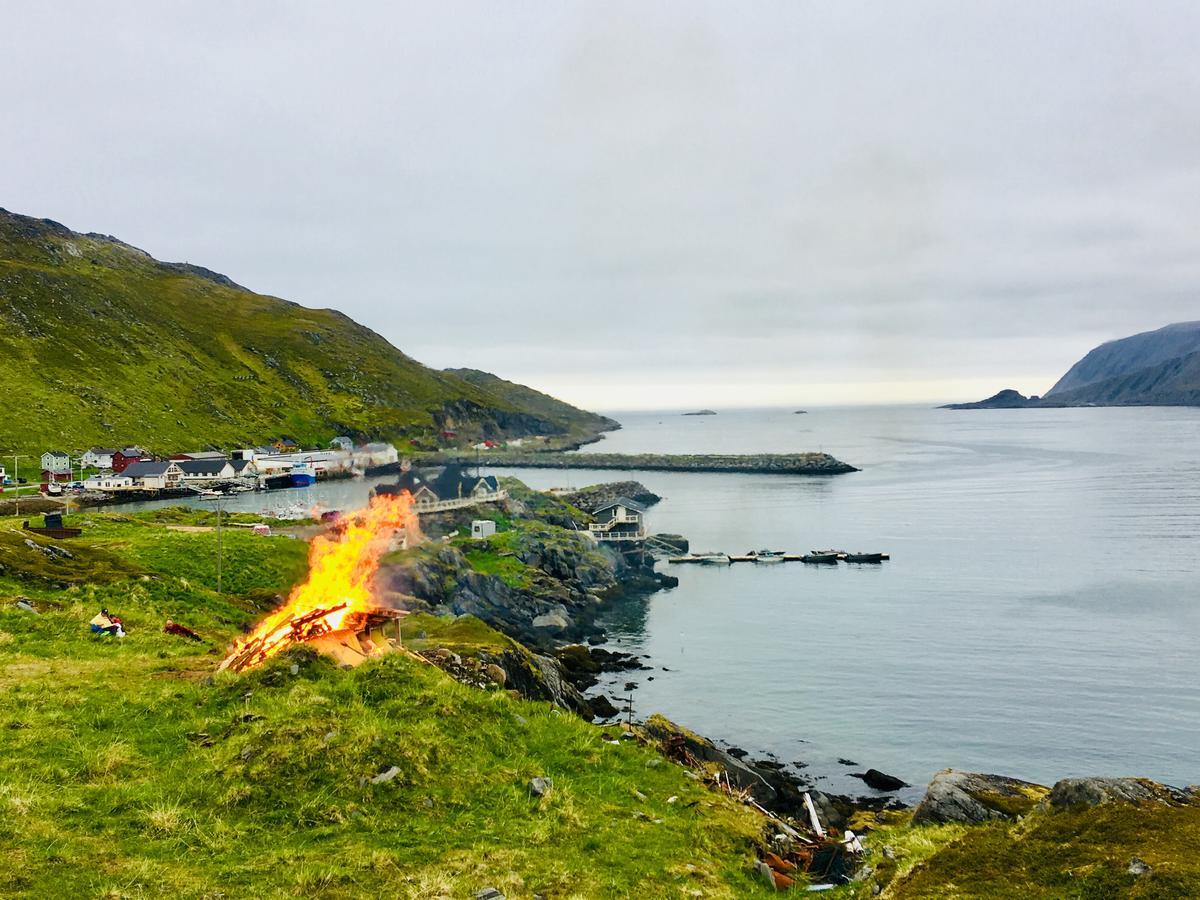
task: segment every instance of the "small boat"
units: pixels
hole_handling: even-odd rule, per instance
[[[833,555],[840,559],[845,557],[848,553],[844,550],[840,550],[830,548],[832,549],[810,550],[810,554],[817,556]]]
[[[885,554],[879,553],[847,553],[843,559],[848,563],[881,563]]]
[[[711,552],[709,553],[703,553],[693,554],[693,559],[701,564],[712,565],[731,565],[730,557],[724,553]]]
[[[750,551],[746,555],[752,558],[754,562],[758,563],[767,564],[781,563],[785,560],[783,551],[764,550]]]
[[[839,556],[836,552],[815,552],[801,556],[801,562],[809,564],[837,564]]]
[[[310,486],[316,482],[316,470],[310,463],[297,463],[290,469],[290,480],[292,485],[301,487]]]

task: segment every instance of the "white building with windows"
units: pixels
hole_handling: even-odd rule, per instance
[[[614,501],[594,511],[593,515],[597,521],[589,525],[589,536],[600,542],[639,541],[645,540],[647,534],[644,522],[645,506],[625,497],[617,497]]]

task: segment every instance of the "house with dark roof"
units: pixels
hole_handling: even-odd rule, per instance
[[[236,458],[229,461],[235,478],[255,478],[258,474],[258,468],[252,459]]]
[[[171,461],[142,461],[131,462],[119,473],[131,479],[134,488],[146,490],[160,490],[182,487],[183,473],[178,463]]]
[[[117,452],[117,448],[102,448],[94,447],[86,451],[81,458],[82,465],[87,468],[95,468],[105,470],[111,469],[113,455]]]
[[[127,466],[134,462],[150,460],[151,456],[148,452],[137,446],[128,446],[117,451],[112,454],[112,470],[116,473],[120,473],[124,471]]]
[[[597,521],[589,525],[589,535],[599,541],[640,541],[646,539],[646,531],[644,522],[645,506],[626,497],[620,496],[602,507],[594,511],[593,516]]]
[[[175,461],[182,474],[182,479],[186,484],[227,481],[235,477],[235,471],[229,460],[223,457],[217,458],[188,459]]]
[[[412,469],[401,472],[396,483],[376,486],[375,493],[383,495],[395,495],[405,492],[409,493],[417,505],[430,504],[438,501],[439,497],[431,485],[422,474]]]
[[[488,494],[495,493],[499,489],[497,479],[493,476],[469,475],[461,466],[447,465],[433,482],[433,490],[442,501],[470,498],[483,498]]]

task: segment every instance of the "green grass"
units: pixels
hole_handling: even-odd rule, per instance
[[[760,819],[749,810],[703,788],[647,747],[606,743],[603,730],[549,706],[459,685],[438,669],[398,653],[347,671],[304,651],[243,677],[214,671],[229,641],[258,616],[262,592],[285,592],[303,570],[301,542],[226,533],[231,591],[219,597],[212,591],[215,534],[169,532],[162,513],[81,516],[85,537],[64,542],[89,578],[46,571],[38,555],[8,558],[0,589],[0,896],[85,897],[467,897],[489,884],[516,898],[539,892],[552,897],[746,897],[762,892],[750,870]],[[406,636],[425,631],[424,645],[506,650],[512,642],[476,620],[413,616],[405,623]],[[130,634],[124,640],[92,636],[86,623],[102,603],[125,618]],[[161,632],[167,616],[189,624],[208,639],[199,645]],[[555,788],[541,800],[530,796],[527,782],[535,776],[551,776]],[[392,765],[401,773],[386,784],[363,781]],[[16,596],[31,598],[40,615],[15,608]]]
[[[912,900],[928,898],[1067,900],[1107,900],[1111,898],[1192,898],[1200,896],[1200,861],[1194,849],[1200,845],[1200,802],[1187,805],[1146,804],[1138,806],[1120,803],[1061,811],[1032,807],[1019,822],[1000,821],[978,826],[956,824],[910,827],[907,814],[884,813],[878,818],[868,814],[850,826],[870,831],[866,838],[872,875],[860,884],[840,890],[836,895],[865,900],[879,895],[886,900]],[[1151,875],[1133,876],[1126,871],[1135,855],[1153,867]],[[883,856],[883,847],[889,847],[893,860]]]
[[[196,269],[163,264],[114,239],[77,234],[38,220],[0,212],[0,396],[19,399],[19,413],[0,420],[0,450],[39,454],[52,447],[76,453],[89,446],[139,443],[154,452],[194,449],[198,444],[234,448],[288,435],[306,445],[323,445],[337,434],[390,439],[431,434],[444,425],[457,429],[463,438],[506,433],[500,422],[522,420],[518,432],[568,433],[604,427],[605,420],[548,398],[536,402],[536,412],[521,405],[537,399],[519,392],[497,391],[421,365],[369,330],[334,310],[309,308],[236,288]],[[22,474],[34,473],[37,460],[24,460]]]

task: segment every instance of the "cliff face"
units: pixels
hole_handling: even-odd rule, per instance
[[[1074,365],[1067,372],[1045,395],[1049,398],[1077,391],[1081,388],[1151,369],[1162,363],[1180,358],[1200,350],[1200,322],[1186,322],[1169,325],[1159,329],[1108,342],[1093,349]]]

